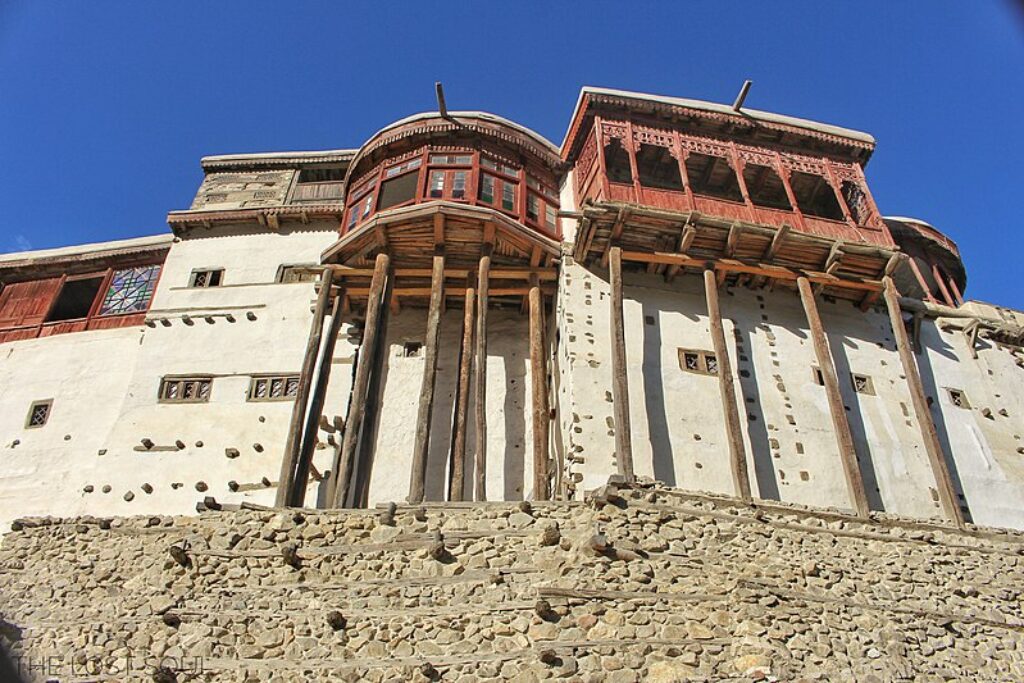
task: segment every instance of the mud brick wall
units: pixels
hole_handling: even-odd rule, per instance
[[[0,637],[30,680],[211,681],[574,680],[620,682],[700,680],[845,680],[870,681],[1021,680],[1024,676],[1024,535],[996,530],[952,528],[886,517],[871,522],[779,504],[747,506],[729,499],[650,488],[601,494],[584,503],[432,505],[388,511],[219,511],[188,517],[30,519],[17,522],[0,547]]]

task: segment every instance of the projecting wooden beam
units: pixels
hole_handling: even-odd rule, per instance
[[[474,380],[476,393],[475,410],[474,501],[486,501],[487,433],[486,398],[487,364],[487,320],[489,297],[489,274],[491,262],[491,244],[486,244],[480,258],[478,276],[478,301]]]
[[[428,456],[437,366],[438,344],[444,283],[444,254],[433,256],[433,272],[424,348],[424,368],[421,387],[413,451],[412,468],[408,501],[412,504],[423,502],[425,494],[425,480],[428,462]]]
[[[275,499],[275,506],[283,507],[289,504],[295,481],[296,469],[299,461],[304,420],[323,331],[323,325],[331,292],[332,275],[328,271],[321,274],[319,286],[320,288],[306,345],[297,392],[293,405]]]
[[[542,281],[556,281],[558,276],[552,268],[536,268],[508,268],[492,269],[490,276],[492,280],[499,279],[528,280],[535,275]],[[374,270],[370,268],[363,268],[335,265],[323,266],[333,271],[338,278],[367,278],[372,277]],[[398,268],[393,270],[393,274],[397,277],[426,278],[432,277],[432,268]],[[446,268],[444,274],[445,279],[457,279],[464,280],[474,273],[470,269],[462,268]]]
[[[780,266],[773,266],[761,263],[757,264],[750,264],[731,259],[720,259],[713,262],[713,270],[731,273],[746,273],[795,282],[798,277],[805,276],[812,282],[842,288],[867,291],[880,291],[882,286],[880,282],[873,280],[851,280],[812,271],[800,271]],[[704,269],[709,261],[665,252],[646,252],[622,251],[623,260],[647,263],[652,262],[671,264]]]
[[[473,364],[474,317],[475,289],[467,286],[465,293],[464,306],[464,322],[459,367],[459,373],[454,420],[454,431],[449,469],[450,473],[449,501],[463,501],[466,445],[466,428],[470,398],[470,383]]]
[[[600,264],[602,268],[607,268],[609,263],[610,251],[615,242],[622,234],[625,224],[631,213],[629,208],[624,206],[619,209],[616,219],[615,218],[608,241],[608,246],[603,253],[601,259]]]
[[[751,494],[744,446],[730,359],[728,352],[720,310],[715,271],[708,269],[703,272],[711,336],[717,364],[717,373],[725,421],[735,495],[745,500],[751,500]]]
[[[349,415],[346,420],[346,428],[341,448],[338,453],[332,469],[331,503],[333,507],[340,508],[345,506],[352,482],[352,475],[356,450],[365,414],[367,395],[378,337],[381,333],[378,323],[380,312],[382,295],[389,272],[390,258],[385,254],[379,254],[376,259],[360,349],[360,356],[356,369],[356,376],[353,384]]]
[[[533,459],[533,472],[534,500],[548,500],[550,476],[548,469],[549,457],[548,451],[550,423],[547,372],[547,356],[544,343],[544,311],[543,296],[537,281],[530,289],[529,299],[530,349]]]
[[[742,233],[742,226],[738,223],[734,223],[730,228],[728,233],[725,251],[726,257],[730,258],[734,257],[737,245]]]
[[[615,428],[616,458],[619,472],[629,483],[635,479],[631,444],[631,432],[628,385],[626,369],[626,352],[624,326],[622,280],[622,250],[617,246],[608,250],[610,267],[611,309],[610,313],[612,348],[612,392]]]
[[[432,293],[431,287],[406,287],[402,288],[396,288],[392,291],[394,296],[412,297],[429,297]],[[510,287],[490,288],[489,293],[495,296],[528,296],[530,287],[526,286]],[[371,292],[372,288],[364,287],[354,287],[346,290],[349,297],[354,299],[359,298],[364,298]],[[446,287],[443,294],[447,298],[464,296],[466,287]],[[541,285],[542,291],[549,295],[554,293],[556,289],[554,285]]]
[[[764,263],[769,264],[775,259],[791,229],[788,224],[784,224],[776,231],[768,248],[765,252],[762,259]]]
[[[692,214],[684,227],[680,235],[679,242],[676,251],[678,254],[686,256],[696,236],[696,229],[692,222],[694,219]],[[678,273],[681,268],[679,264],[672,264],[668,266],[665,275],[665,280],[670,283]]]
[[[314,452],[317,442],[319,423],[322,413],[332,366],[332,360],[337,340],[344,318],[343,310],[344,290],[342,286],[335,292],[331,315],[331,321],[322,344],[320,365],[312,389],[312,395],[306,417],[302,443],[293,486],[293,491],[289,496],[289,505],[300,507],[305,504],[305,498]]]
[[[941,505],[948,519],[954,522],[958,527],[963,528],[965,521],[955,493],[946,457],[941,446],[925,395],[919,371],[901,314],[901,310],[895,285],[890,277],[883,278],[884,290],[883,294],[901,363],[911,396],[915,414],[935,481]]]
[[[870,512],[862,475],[858,462],[853,439],[841,394],[834,362],[811,287],[807,278],[801,277],[797,281],[800,298],[809,324],[812,342],[825,390],[843,469],[852,505],[857,514],[862,517],[867,517]]]

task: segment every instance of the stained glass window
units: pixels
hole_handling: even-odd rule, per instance
[[[145,266],[118,270],[114,272],[109,287],[99,311],[99,315],[109,315],[146,311],[153,294],[160,269],[159,265]]]

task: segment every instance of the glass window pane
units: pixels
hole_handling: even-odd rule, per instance
[[[553,206],[547,205],[545,209],[545,223],[547,227],[553,230],[557,228],[557,211]]]
[[[465,171],[459,171],[454,174],[452,193],[452,197],[456,199],[465,199],[466,175],[467,175]]]
[[[112,277],[110,285],[99,311],[100,315],[122,314],[143,311],[147,309],[153,294],[160,269],[159,265],[152,265],[115,271]]]
[[[514,211],[515,207],[515,187],[510,183],[504,181],[502,189],[502,208],[509,211]]]
[[[539,217],[539,199],[534,195],[528,192],[527,201],[527,217],[532,220],[536,221]]]
[[[444,182],[444,173],[441,171],[432,171],[431,175],[429,193],[430,198],[439,198],[443,196]]]
[[[486,174],[482,174],[479,194],[479,198],[483,203],[493,204],[494,200],[494,195],[495,179],[491,176]]]

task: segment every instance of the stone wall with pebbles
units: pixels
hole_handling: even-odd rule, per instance
[[[0,548],[0,636],[29,680],[210,681],[580,680],[608,682],[706,680],[847,680],[868,681],[1021,680],[1024,676],[1024,533],[954,528],[887,517],[867,521],[783,504],[743,505],[734,500],[656,488],[617,491],[606,487],[582,503],[434,505],[358,511],[224,510],[188,517],[29,519],[17,521]]]

